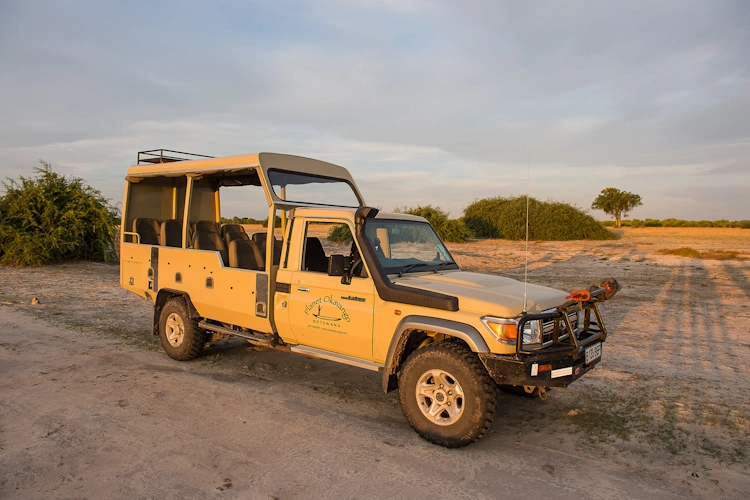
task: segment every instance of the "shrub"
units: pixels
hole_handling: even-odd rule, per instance
[[[658,251],[659,254],[666,255],[674,255],[684,257],[708,260],[737,260],[742,261],[747,260],[747,257],[736,251],[726,250],[715,250],[699,251],[691,247],[680,247],[682,248],[670,249],[662,249]]]
[[[562,202],[548,201],[542,202],[530,197],[529,202],[529,238],[535,240],[573,240],[584,239],[597,240],[616,239],[616,235],[609,231],[592,217],[578,208]],[[516,197],[498,197],[481,199],[474,202],[465,209],[464,218],[466,226],[475,234],[483,237],[522,240],[526,238],[526,220],[527,200],[525,196]]]
[[[395,208],[394,212],[419,216],[428,220],[443,241],[450,242],[463,242],[473,237],[472,233],[467,227],[462,219],[449,219],[448,214],[439,207],[434,207],[430,205],[405,208]]]
[[[267,218],[261,220],[248,217],[238,217],[236,216],[230,219],[229,218],[221,217],[220,222],[222,224],[232,224],[255,225],[262,225],[267,228]]]
[[[663,249],[658,251],[659,254],[666,255],[673,255],[692,258],[701,258],[701,255],[699,251],[691,247],[680,247],[682,248],[670,249]]]
[[[683,220],[671,218],[661,220],[648,218],[643,221],[638,219],[626,220],[622,220],[622,227],[687,227],[710,228],[750,228],[750,221],[740,221],[718,220],[714,221],[704,220],[697,221],[687,220]],[[611,227],[616,224],[612,221],[607,220],[598,222],[606,227]]]
[[[645,221],[643,220],[637,219],[633,219],[632,222],[631,227],[638,228],[646,227],[645,226]]]
[[[346,224],[338,224],[331,227],[328,234],[327,239],[333,242],[340,243],[352,240],[352,235],[348,225]]]
[[[114,240],[117,233],[118,212],[99,191],[85,184],[83,180],[75,177],[67,178],[53,171],[50,164],[40,160],[42,167],[35,167],[35,176],[28,178],[22,176],[17,180],[10,179],[2,183],[6,193],[0,197],[0,264],[13,265],[40,265],[74,259],[83,259],[109,262],[115,260]]]

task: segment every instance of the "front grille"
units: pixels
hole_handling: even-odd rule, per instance
[[[569,334],[566,322],[561,319],[551,319],[543,322],[542,341],[543,346],[553,341],[553,335],[556,325],[559,329],[558,340],[563,340],[567,338]],[[572,312],[567,315],[575,332],[578,328],[578,316],[577,312]],[[554,312],[554,309],[543,312]]]

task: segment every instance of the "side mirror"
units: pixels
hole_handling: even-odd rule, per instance
[[[328,261],[328,265],[327,272],[329,276],[345,276],[347,271],[347,259],[344,255],[338,254],[334,254],[329,257]]]

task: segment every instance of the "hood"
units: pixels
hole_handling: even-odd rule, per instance
[[[480,315],[489,315],[508,318],[513,318],[521,314],[523,309],[524,291],[524,283],[516,280],[500,276],[460,271],[449,271],[436,274],[432,273],[407,274],[400,278],[391,277],[392,282],[405,286],[437,292],[458,297],[460,310],[475,312]],[[527,284],[527,310],[531,313],[538,313],[558,306],[566,302],[566,292],[542,286]]]

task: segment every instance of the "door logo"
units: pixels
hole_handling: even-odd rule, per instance
[[[330,326],[338,325],[342,321],[349,323],[351,319],[346,309],[341,303],[334,299],[332,295],[319,298],[308,304],[305,308],[305,314],[313,317],[312,322],[316,324],[320,324]]]
[[[326,316],[321,313],[322,307],[323,306],[319,304],[316,312],[312,312],[312,315],[317,318],[321,320],[332,321],[339,321],[343,318],[339,317],[329,316]]]

